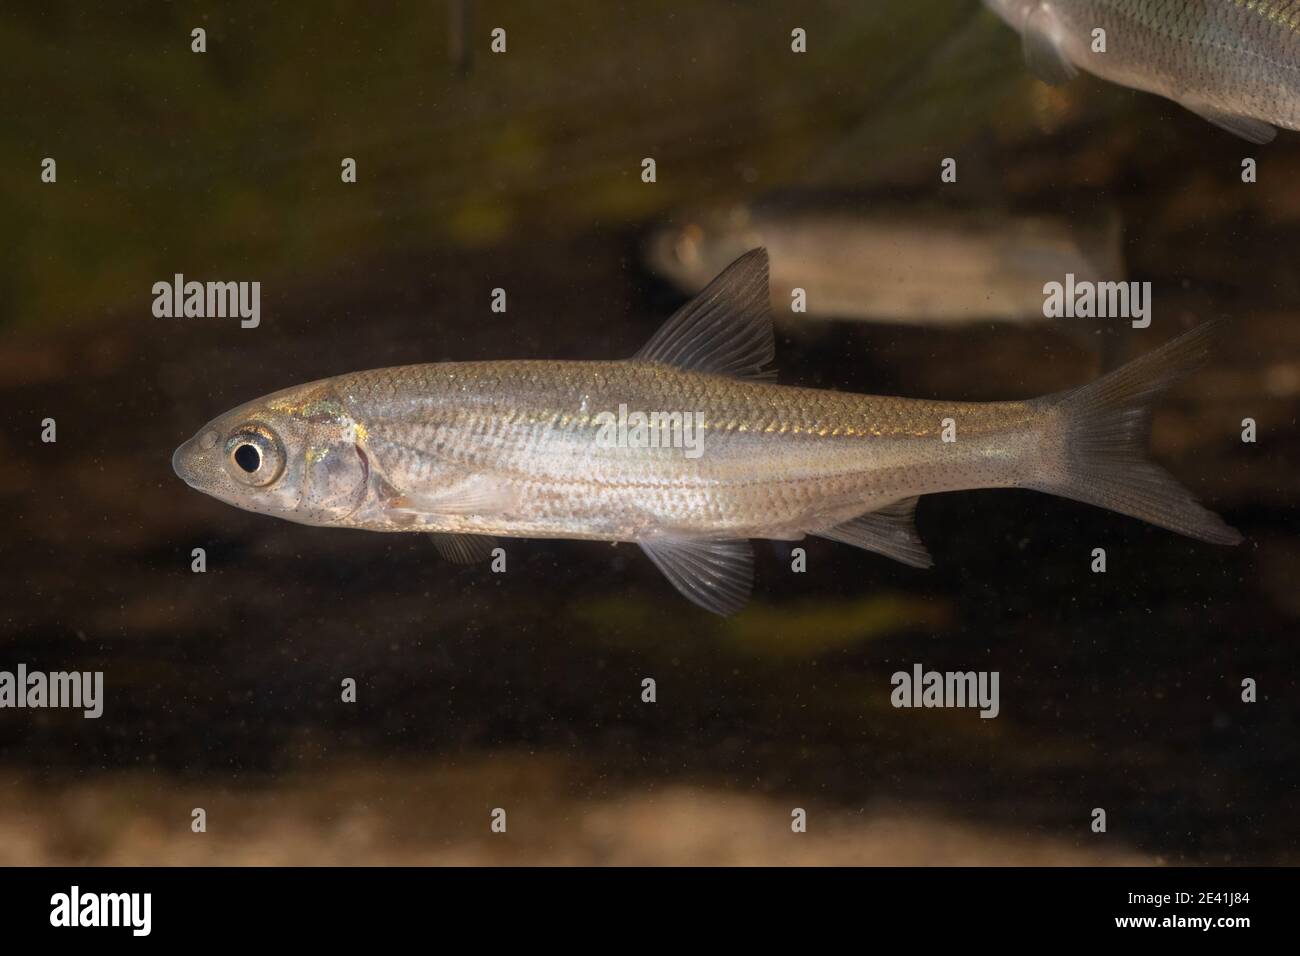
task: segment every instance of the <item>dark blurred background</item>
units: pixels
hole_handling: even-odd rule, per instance
[[[1,669],[104,670],[106,711],[97,722],[67,711],[0,711],[0,863],[963,863],[1296,862],[1299,617],[1296,410],[1300,402],[1299,133],[1253,148],[1164,101],[1087,78],[1053,91],[1025,74],[1017,37],[972,1],[841,3],[135,3],[110,11],[69,3],[10,5],[0,17],[0,219],[8,235],[0,261]],[[925,498],[917,522],[937,562],[927,573],[811,538],[808,574],[790,574],[787,545],[759,543],[755,602],[735,619],[713,619],[678,597],[635,547],[572,542],[510,542],[507,574],[441,563],[426,538],[309,528],[239,511],[190,490],[171,473],[170,451],[213,415],[276,388],[360,368],[452,359],[625,357],[685,298],[643,264],[645,237],[695,207],[803,190],[842,195],[849,212],[935,192],[980,207],[1045,207],[1064,220],[1119,209],[1129,276],[1155,286],[1153,327],[1124,334],[1123,349],[1136,354],[1207,318],[1232,319],[1219,356],[1159,407],[1154,455],[1247,536],[1239,549],[1216,549],[1118,516],[1028,492],[988,491]],[[1056,328],[974,323],[952,328],[812,321],[777,343],[783,382],[914,397],[983,400],[1033,396],[1088,381],[1099,371],[1096,352]],[[913,665],[1001,672],[1001,715],[891,708],[889,675]],[[262,281],[262,321],[153,318],[151,285],[180,272],[193,279]],[[959,158],[959,183],[939,186],[939,161]],[[809,833],[790,833],[791,808],[809,810]],[[489,833],[492,808],[508,810],[508,834]],[[1241,183],[1243,157],[1259,159],[1259,183]],[[1092,548],[1107,548],[1109,573],[1090,573]],[[658,703],[640,702],[641,678],[658,680]],[[808,31],[808,54],[790,53],[792,28]],[[508,313],[488,310],[494,287],[508,289]],[[191,833],[191,808],[207,809],[208,833]],[[344,156],[358,160],[357,184],[339,181]],[[193,547],[207,549],[208,573],[190,573]],[[1093,807],[1107,809],[1108,833],[1089,831]],[[489,52],[492,28],[507,29],[507,53]],[[39,181],[45,156],[58,160],[56,185]],[[57,419],[57,444],[39,441],[43,418]],[[1258,420],[1258,443],[1239,440],[1244,417]],[[1259,681],[1259,702],[1240,701],[1245,677]],[[358,681],[358,703],[339,701],[345,677]],[[193,28],[207,30],[207,53],[190,52]],[[645,156],[659,164],[654,185],[639,178]]]

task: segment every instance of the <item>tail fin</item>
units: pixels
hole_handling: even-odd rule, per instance
[[[1233,546],[1242,540],[1241,534],[1198,503],[1174,478],[1145,457],[1152,405],[1158,396],[1207,360],[1221,323],[1208,322],[1086,386],[1045,398],[1043,402],[1057,411],[1062,421],[1057,443],[1046,453],[1044,477],[1028,484],[1036,489],[1109,509],[1200,540]]]

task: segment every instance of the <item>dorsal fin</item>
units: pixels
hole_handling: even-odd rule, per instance
[[[634,356],[635,360],[655,362],[700,372],[761,380],[773,378],[775,347],[770,304],[768,257],[765,249],[759,248],[746,253],[730,265],[693,299],[676,312]]]

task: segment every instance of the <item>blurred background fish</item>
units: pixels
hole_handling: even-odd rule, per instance
[[[1044,324],[1044,284],[1072,274],[1086,281],[1122,281],[1125,277],[1120,216],[1115,209],[1103,209],[1075,221],[1056,216],[1019,214],[993,209],[944,208],[932,202],[904,205],[885,197],[785,197],[684,213],[654,232],[645,245],[648,267],[687,293],[696,293],[725,266],[750,248],[765,247],[770,257],[773,312],[778,322],[799,323],[805,317],[792,309],[794,289],[805,290],[807,316],[940,326],[989,321],[1029,324]]]

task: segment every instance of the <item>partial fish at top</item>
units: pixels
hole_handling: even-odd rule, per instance
[[[1026,59],[1032,71],[1047,83],[1060,84],[1072,79],[1080,69],[1112,82],[1169,98],[1213,123],[1257,144],[1273,140],[1277,126],[1300,130],[1300,3],[1295,0],[985,0],[985,4],[1022,35]],[[1094,52],[1095,30],[1104,30],[1105,52]]]
[[[864,548],[921,568],[931,563],[912,521],[918,495],[975,488],[1029,488],[1091,503],[1209,542],[1234,545],[1241,537],[1143,455],[1151,405],[1159,395],[1208,356],[1211,326],[1202,326],[1089,385],[1034,400],[982,403],[907,400],[783,386],[771,381],[774,350],[766,252],[756,249],[742,256],[681,310],[632,359],[613,361],[500,361],[428,364],[350,373],[280,391],[218,416],[174,452],[173,468],[188,484],[229,504],[306,524],[396,532],[434,532],[444,554],[466,561],[483,554],[493,536],[594,539],[638,544],[684,596],[710,611],[727,615],[745,604],[752,586],[752,538],[798,540],[809,534]],[[689,419],[699,442],[610,441],[610,418],[627,410]]]

